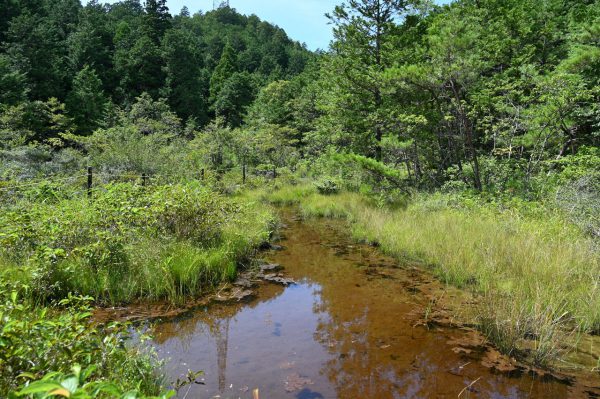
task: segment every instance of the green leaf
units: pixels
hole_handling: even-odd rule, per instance
[[[70,392],[72,393],[76,392],[78,387],[79,387],[79,381],[77,376],[73,376],[66,379],[61,382],[61,385]]]
[[[22,390],[17,393],[21,396],[28,395],[38,393],[47,393],[54,390],[59,389],[63,389],[63,386],[55,382],[37,381],[32,383],[27,387],[23,388]]]

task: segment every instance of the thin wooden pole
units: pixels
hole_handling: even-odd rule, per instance
[[[143,173],[142,176],[142,186],[145,187],[147,183],[147,177],[146,173]]]
[[[91,198],[92,196],[93,176],[93,172],[92,167],[88,167],[87,170],[87,192],[88,198]]]

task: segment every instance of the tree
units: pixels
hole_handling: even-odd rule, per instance
[[[224,48],[219,62],[213,72],[210,82],[210,96],[212,100],[214,102],[222,89],[226,81],[238,70],[235,51],[228,40]]]
[[[153,40],[155,44],[159,44],[160,40],[171,25],[171,20],[172,18],[166,5],[166,0],[147,0],[144,5],[145,13],[143,20],[143,33]]]
[[[161,49],[154,43],[150,37],[143,35],[137,39],[130,49],[127,48],[127,43],[117,51],[117,57],[115,61],[117,70],[121,76],[120,88],[122,92],[123,99],[128,102],[145,92],[157,99],[160,95],[160,91],[164,84],[165,78],[163,66],[163,59]]]
[[[127,116],[126,124],[132,124],[144,135],[153,135],[162,136],[169,138],[180,136],[182,132],[182,126],[181,121],[171,110],[165,99],[154,100],[148,93],[142,93],[136,100]]]
[[[242,123],[247,107],[253,102],[255,95],[255,85],[251,75],[246,72],[232,74],[230,78],[226,80],[215,101],[214,108],[216,116],[222,118],[227,126],[234,127],[239,127]]]
[[[334,124],[345,133],[350,135],[350,141],[359,140],[362,151],[374,156],[378,160],[382,159],[382,139],[385,133],[382,109],[385,101],[384,85],[380,74],[392,63],[390,49],[396,30],[395,20],[409,9],[406,0],[350,0],[347,4],[338,5],[332,14],[328,16],[334,25],[334,41],[332,45],[332,56],[327,59],[327,78],[331,82],[327,90],[334,95],[325,97],[328,109],[338,108],[339,113],[332,114]]]
[[[165,63],[166,81],[165,89],[163,94],[169,99],[169,103],[175,112],[184,119],[193,118],[202,125],[208,121],[208,106],[209,84],[206,71],[203,67],[202,55],[200,51],[201,45],[200,40],[189,30],[182,28],[170,30],[166,33],[162,43],[163,55]]]
[[[73,83],[73,87],[67,98],[66,104],[69,115],[72,116],[77,127],[77,132],[81,134],[89,134],[102,125],[107,100],[102,89],[102,83],[95,71],[87,65],[75,76]]]
[[[253,104],[250,111],[250,119],[256,124],[268,124],[287,125],[291,123],[292,113],[291,101],[295,96],[295,89],[298,89],[289,81],[279,80],[271,83],[260,90],[256,100]]]
[[[4,54],[0,54],[0,107],[3,105],[16,105],[26,100],[28,91],[27,80],[26,75],[20,72],[12,63],[11,59]]]
[[[106,6],[98,4],[97,0],[88,3],[80,12],[79,22],[75,31],[70,34],[67,40],[68,44],[68,52],[69,70],[73,75],[77,73],[87,65],[94,70],[102,82],[104,87],[111,91],[115,89],[118,82],[114,75],[112,53],[114,52],[113,35]]]
[[[6,37],[6,33],[8,29],[10,23],[12,19],[20,13],[19,2],[16,0],[0,0],[0,43],[3,43]]]
[[[179,14],[180,17],[186,17],[184,18],[190,17],[190,12],[188,7],[187,6],[183,6]]]

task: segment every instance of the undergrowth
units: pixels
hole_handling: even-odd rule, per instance
[[[162,381],[161,377],[155,373],[156,357],[151,351],[125,345],[124,341],[128,335],[128,326],[114,323],[106,326],[97,326],[90,323],[91,311],[91,297],[70,296],[47,307],[40,307],[27,299],[27,287],[20,285],[4,285],[0,289],[0,397],[22,397],[120,397],[121,395],[96,396],[91,389],[87,392],[90,396],[82,396],[83,388],[79,391],[79,396],[63,394],[59,396],[57,389],[69,389],[72,385],[65,379],[67,385],[43,385],[33,382],[52,372],[54,377],[71,373],[73,367],[83,366],[89,371],[86,377],[89,381],[110,382],[113,392],[129,393],[129,398],[141,398],[160,394]]]
[[[186,296],[200,294],[203,289],[235,277],[238,263],[244,262],[256,247],[269,238],[273,216],[268,210],[259,208],[257,204],[232,200],[196,183],[147,187],[130,184],[115,184],[106,186],[105,190],[95,192],[92,200],[80,197],[43,201],[21,201],[11,206],[0,215],[0,275],[4,280],[21,282],[31,287],[30,294],[42,302],[66,297],[70,293],[93,296],[98,303],[107,304],[127,303],[137,299],[166,299],[176,303]]]

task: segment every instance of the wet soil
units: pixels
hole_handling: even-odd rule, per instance
[[[600,398],[600,377],[580,381],[572,377],[532,370],[513,359],[501,355],[473,328],[465,324],[475,300],[465,292],[443,286],[421,268],[401,264],[372,247],[353,243],[341,222],[326,220],[302,222],[287,213],[281,246],[264,254],[269,264],[284,266],[284,275],[277,266],[261,271],[286,281],[280,284],[257,281],[256,274],[244,276],[238,283],[188,306],[193,311],[167,308],[162,321],[152,326],[153,344],[165,362],[164,370],[172,381],[185,376],[189,370],[205,372],[199,383],[180,389],[179,398],[251,398],[257,394],[262,398],[488,398]],[[146,313],[133,309],[121,309],[122,313],[141,317],[162,314],[149,306]],[[232,293],[241,291],[249,294],[237,299]]]

